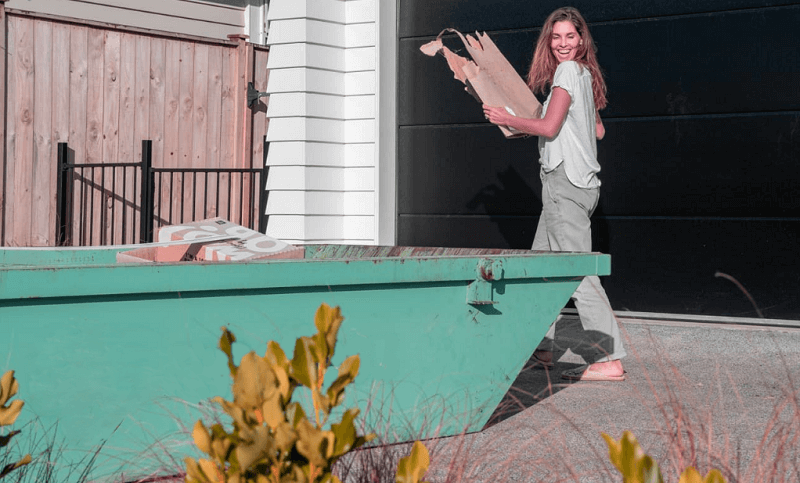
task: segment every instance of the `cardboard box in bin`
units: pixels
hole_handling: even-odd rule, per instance
[[[158,236],[158,242],[175,241],[181,240],[191,243],[201,242],[203,238],[227,235],[233,237],[228,240],[204,244],[198,249],[196,260],[217,261],[236,261],[266,259],[294,259],[303,258],[305,251],[303,247],[297,247],[253,230],[220,218],[213,218],[205,220],[178,225],[165,226],[159,229]]]
[[[162,227],[158,234],[158,243],[185,241],[177,244],[148,246],[117,254],[117,262],[122,263],[195,261],[239,261],[265,259],[296,259],[304,257],[304,248],[291,245],[266,235],[220,218],[213,218],[190,223]]]

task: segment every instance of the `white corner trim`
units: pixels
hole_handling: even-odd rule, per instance
[[[398,0],[381,0],[376,2],[378,66],[376,88],[378,103],[375,127],[376,131],[376,224],[376,240],[379,245],[396,245],[397,239],[396,214],[397,206],[396,198],[397,144],[397,16]]]

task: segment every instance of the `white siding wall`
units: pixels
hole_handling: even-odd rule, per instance
[[[267,189],[269,193],[267,212],[269,216],[268,235],[294,243],[329,243],[372,244],[377,242],[376,221],[376,5],[379,0],[271,0],[268,17],[270,54],[268,64],[270,73],[267,91],[270,95],[268,114],[270,124],[267,136],[270,146],[267,162],[270,167]]]
[[[10,9],[113,24],[203,37],[225,39],[232,34],[247,34],[253,43],[264,43],[266,0],[262,0],[245,7],[232,6],[198,0],[6,0],[5,7]]]

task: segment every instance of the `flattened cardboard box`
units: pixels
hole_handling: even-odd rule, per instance
[[[291,245],[256,231],[220,218],[210,219],[177,225],[166,226],[159,229],[158,242],[183,241],[187,243],[165,247],[146,247],[122,253],[117,256],[117,262],[126,262],[203,261],[238,261],[268,259],[304,259],[305,248]],[[219,236],[228,236],[227,240],[219,241]],[[205,242],[205,240],[212,237],[215,241]]]
[[[448,28],[439,33],[436,39],[422,46],[420,50],[428,56],[434,56],[438,53],[442,53],[456,78],[466,85],[466,91],[473,95],[479,102],[491,106],[504,107],[511,114],[520,117],[534,119],[541,117],[542,106],[525,82],[499,50],[487,34],[475,33],[476,38],[469,35],[465,36],[456,30]],[[473,60],[459,56],[443,45],[441,38],[445,32],[457,33]],[[498,126],[507,138],[524,137],[526,134],[505,126]]]

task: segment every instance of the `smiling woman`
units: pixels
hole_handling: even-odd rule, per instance
[[[590,216],[598,205],[600,184],[596,140],[603,137],[604,131],[598,111],[606,106],[605,85],[595,55],[595,47],[586,22],[578,11],[570,6],[555,10],[546,20],[537,42],[529,74],[529,85],[533,91],[549,91],[541,119],[527,119],[513,115],[502,108],[484,106],[486,117],[492,123],[509,127],[539,137],[543,209],[540,217],[531,249],[541,251],[592,252]],[[564,379],[607,381],[624,381],[626,376],[620,360],[626,355],[618,325],[608,299],[598,277],[585,277],[573,296],[585,333],[597,334],[597,354],[586,366],[561,374]],[[533,356],[544,368],[552,367],[555,329],[554,324]]]

